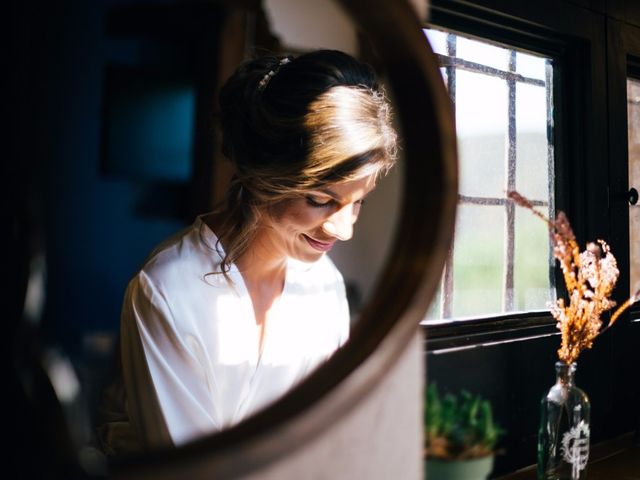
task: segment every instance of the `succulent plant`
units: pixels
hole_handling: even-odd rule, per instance
[[[458,395],[448,393],[441,398],[436,384],[432,383],[427,387],[424,415],[425,439],[425,453],[427,457],[449,460],[477,458],[492,455],[495,450],[496,443],[504,432],[493,420],[491,403],[478,395],[463,391]]]

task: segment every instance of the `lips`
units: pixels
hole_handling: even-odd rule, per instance
[[[305,239],[309,244],[311,247],[319,251],[324,252],[330,251],[336,241],[325,242],[322,242],[314,239],[306,235],[303,235]]]

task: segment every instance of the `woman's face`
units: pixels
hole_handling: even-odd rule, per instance
[[[334,243],[339,240],[346,241],[353,236],[353,226],[357,220],[364,198],[375,186],[375,174],[371,173],[350,181],[331,184],[317,190],[313,190],[298,198],[283,201],[273,208],[270,219],[265,221],[258,237],[262,247],[266,248],[279,257],[290,257],[307,262],[316,261],[325,253],[331,250]]]

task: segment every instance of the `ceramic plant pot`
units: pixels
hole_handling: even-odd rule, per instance
[[[425,460],[425,480],[486,480],[493,469],[494,456],[489,456],[475,459],[452,461],[448,461],[433,459],[429,459]]]

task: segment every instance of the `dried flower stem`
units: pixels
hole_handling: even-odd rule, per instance
[[[588,244],[585,250],[581,253],[570,224],[564,212],[559,212],[553,222],[536,210],[531,202],[517,192],[511,190],[507,196],[517,204],[531,211],[538,217],[547,223],[553,246],[553,255],[560,263],[570,303],[565,305],[565,300],[560,297],[551,308],[551,313],[557,321],[557,327],[561,332],[561,346],[558,351],[559,359],[569,364],[575,362],[582,350],[591,348],[596,337],[611,327],[619,317],[640,295],[640,290],[621,305],[612,316],[607,326],[602,330],[601,315],[615,306],[615,302],[610,297],[617,281],[619,274],[616,260],[606,242],[602,240]]]
[[[640,290],[638,290],[617,309],[611,317],[609,322],[607,325],[600,333],[602,333],[611,327],[625,310],[635,303],[640,297]]]

